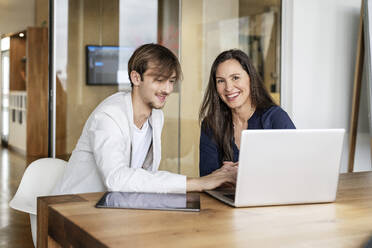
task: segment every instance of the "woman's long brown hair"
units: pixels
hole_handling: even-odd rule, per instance
[[[276,105],[265,88],[261,79],[247,55],[243,51],[236,49],[225,51],[218,55],[211,68],[209,81],[199,113],[199,121],[203,123],[202,128],[211,130],[213,138],[217,145],[220,152],[220,161],[233,161],[233,152],[232,143],[234,135],[231,109],[221,100],[218,94],[216,86],[216,72],[219,65],[220,64],[228,60],[233,59],[239,62],[244,70],[248,73],[250,80],[250,97],[252,106],[256,108],[256,111],[263,110],[272,106]]]

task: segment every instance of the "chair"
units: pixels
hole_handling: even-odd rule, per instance
[[[45,196],[50,194],[56,183],[60,178],[62,176],[67,163],[66,161],[60,159],[50,158],[43,158],[35,161],[30,164],[27,168],[24,173],[17,191],[13,199],[9,202],[9,206],[13,209],[28,213],[30,214],[30,218],[32,237],[35,248],[36,246],[36,241],[37,225],[36,221],[37,209],[37,196]]]

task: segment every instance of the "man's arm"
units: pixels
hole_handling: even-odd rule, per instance
[[[126,133],[119,128],[117,123],[106,113],[100,112],[95,115],[91,126],[88,131],[89,138],[95,160],[97,167],[101,174],[104,183],[108,190],[115,191],[138,192],[180,193],[186,193],[186,177],[181,175],[171,173],[164,171],[151,172],[141,168],[135,169],[130,167],[131,145],[129,127]]]

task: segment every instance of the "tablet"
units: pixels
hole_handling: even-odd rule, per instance
[[[198,212],[200,211],[200,196],[198,193],[176,194],[154,193],[123,192],[106,192],[101,199],[97,202],[96,207],[99,208],[140,209],[157,210],[187,211]]]

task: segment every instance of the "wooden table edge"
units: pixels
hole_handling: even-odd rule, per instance
[[[49,205],[54,204],[60,204],[68,202],[83,202],[87,200],[78,195],[60,195],[56,196],[43,196],[37,198],[37,247],[40,248],[48,247],[48,242],[49,216],[50,210]]]

